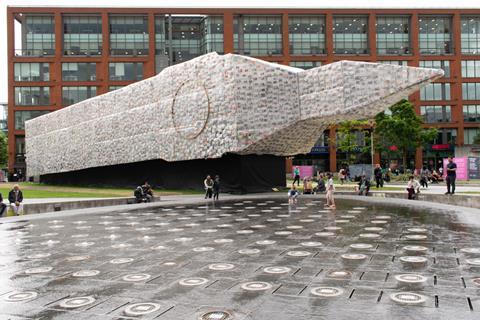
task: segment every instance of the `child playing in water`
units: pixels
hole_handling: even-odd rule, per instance
[[[292,186],[290,190],[288,192],[288,196],[289,204],[295,204],[297,203],[297,199],[299,194],[297,189],[296,188],[294,184],[292,184]]]
[[[334,191],[335,189],[333,181],[333,175],[330,173],[328,173],[327,176],[328,182],[327,180],[326,191],[326,201],[327,199],[326,207],[333,209],[337,208],[336,207],[334,199]]]

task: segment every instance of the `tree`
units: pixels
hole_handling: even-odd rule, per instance
[[[359,120],[348,120],[340,123],[337,128],[337,141],[330,141],[330,143],[336,144],[339,151],[346,153],[347,164],[349,165],[354,163],[356,159],[356,154],[366,152],[370,149],[369,144],[370,139],[368,139],[369,131],[362,128],[369,123],[367,121]],[[364,141],[360,143],[357,133],[362,130],[363,132]]]
[[[437,128],[425,129],[422,126],[422,119],[414,112],[414,106],[408,101],[404,99],[390,107],[391,114],[387,114],[383,112],[375,116],[376,127],[375,128],[375,133],[378,137],[377,140],[377,149],[388,152],[397,150],[402,156],[403,165],[406,169],[408,151],[423,146],[427,143],[435,139],[437,135]],[[397,148],[390,148],[394,146]]]
[[[473,144],[480,144],[480,133],[479,131],[473,139]]]
[[[1,167],[5,167],[7,166],[8,158],[8,154],[7,149],[8,143],[7,138],[3,132],[0,132],[0,165]]]

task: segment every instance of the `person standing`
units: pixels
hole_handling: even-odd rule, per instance
[[[423,166],[423,167],[420,172],[420,183],[422,187],[424,187],[428,189],[428,181],[430,174],[430,172],[426,166]]]
[[[216,175],[214,180],[213,183],[213,188],[212,186],[213,192],[213,200],[217,200],[219,199],[220,185],[220,180],[219,175]]]
[[[346,177],[346,172],[344,168],[341,168],[338,175],[339,175],[339,179],[342,186],[343,185],[345,181]]]
[[[18,184],[15,184],[12,189],[9,193],[8,197],[11,209],[12,209],[15,215],[19,215],[23,214],[23,204],[22,206],[23,198],[23,194]]]
[[[206,191],[205,195],[205,199],[207,199],[207,196],[210,200],[212,198],[213,190],[213,180],[210,175],[207,175],[206,179],[204,181],[204,186]]]
[[[1,193],[0,194],[0,217],[2,217],[6,210],[7,205],[3,203],[3,197]]]
[[[326,206],[329,208],[334,209],[336,208],[334,198],[334,189],[335,191],[333,180],[333,175],[330,173],[328,173],[327,176],[328,182],[327,180],[326,191],[327,189],[326,195],[326,199],[327,201]]]
[[[457,166],[455,162],[454,164],[452,157],[448,157],[448,162],[446,166],[446,174],[447,192],[444,194],[452,194],[452,196],[455,192],[455,186],[456,174]]]
[[[383,187],[383,180],[382,169],[380,165],[381,164],[376,164],[376,166],[374,170],[374,175],[376,183],[376,188]]]
[[[298,166],[297,165],[294,169],[294,179],[293,183],[294,185],[296,181],[297,182],[297,186],[299,186],[300,180],[300,170]]]

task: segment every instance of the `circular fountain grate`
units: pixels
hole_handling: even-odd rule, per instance
[[[147,274],[129,274],[131,275],[127,275],[123,277],[122,276],[122,280],[130,282],[135,282],[148,280],[151,276],[152,275]]]
[[[121,264],[128,263],[134,261],[134,259],[132,258],[118,258],[110,260],[110,263],[115,264]]]
[[[423,240],[427,239],[427,236],[425,235],[419,235],[413,234],[411,235],[406,235],[405,238],[411,240]]]
[[[5,301],[10,302],[17,302],[35,299],[38,295],[36,292],[32,291],[24,291],[22,292],[17,292],[9,294],[4,298]]]
[[[192,249],[194,250],[192,251],[197,252],[204,252],[216,250],[212,247],[197,247]]]
[[[179,282],[180,285],[187,286],[196,286],[204,284],[208,282],[208,279],[197,277],[199,278],[189,278],[181,279]]]
[[[81,270],[72,274],[72,276],[77,277],[92,277],[97,275],[101,272],[97,270]]]
[[[274,240],[260,240],[256,242],[256,244],[261,245],[271,245],[276,243],[276,241]]]
[[[264,282],[249,282],[241,284],[241,288],[248,291],[260,291],[267,290],[272,288],[272,286],[270,283]]]
[[[317,288],[312,288],[310,292],[313,295],[323,297],[334,297],[339,296],[344,293],[343,289],[334,287],[315,287]]]
[[[40,259],[48,257],[52,254],[49,253],[39,253],[35,254],[29,255],[25,258],[30,259]]]
[[[51,267],[35,267],[37,268],[32,268],[25,270],[25,274],[34,274],[47,273],[54,269]]]
[[[348,253],[346,254],[342,254],[341,257],[342,259],[355,261],[364,260],[368,257],[367,256],[363,254],[352,254]]]
[[[429,250],[427,249],[429,248],[422,246],[410,245],[402,247],[404,248],[402,249],[407,252],[416,252],[423,253]]]
[[[306,241],[308,242],[303,242],[299,244],[306,247],[316,247],[323,246],[323,243],[314,241]]]
[[[273,274],[278,274],[287,273],[291,271],[291,268],[278,266],[273,266],[275,267],[266,267],[262,270],[266,273]]]
[[[235,265],[227,263],[218,263],[214,264],[211,264],[207,267],[211,270],[219,271],[230,270],[236,267],[235,266]]]
[[[159,304],[153,303],[136,303],[128,306],[123,311],[125,315],[130,316],[140,316],[148,314],[155,312],[159,310],[161,306]]]
[[[92,304],[96,301],[94,297],[89,296],[85,296],[83,297],[79,297],[64,299],[64,300],[60,302],[59,306],[63,308],[77,308]]]
[[[369,239],[375,239],[380,237],[380,234],[372,233],[363,233],[359,235],[360,238]]]
[[[425,302],[426,301],[426,297],[422,295],[416,293],[410,292],[401,292],[397,293],[394,293],[390,295],[391,300],[392,300],[398,303],[405,304],[421,304]]]
[[[460,252],[468,254],[480,254],[480,248],[464,248],[460,249]]]
[[[291,251],[287,252],[288,257],[289,256],[296,257],[303,257],[311,255],[311,253],[307,251]]]
[[[238,250],[238,253],[243,254],[256,254],[260,253],[260,250],[258,249],[242,249]]]
[[[374,245],[362,243],[355,243],[350,245],[350,248],[359,250],[363,250],[372,249]]]
[[[225,311],[212,311],[202,315],[200,318],[200,320],[226,320],[230,319],[231,316],[230,313],[229,313]]]
[[[395,278],[398,282],[412,284],[417,284],[424,283],[427,281],[427,277],[421,275],[415,274],[402,274],[400,275],[396,275]]]
[[[467,264],[474,266],[480,266],[480,258],[475,258],[473,259],[467,259],[465,260]]]
[[[400,261],[405,263],[420,264],[424,264],[428,261],[427,258],[423,257],[415,256],[402,256],[404,257],[400,257]]]
[[[348,271],[342,270],[338,271],[331,271],[326,274],[326,277],[330,278],[341,279],[346,279],[351,277],[352,275],[352,273]]]

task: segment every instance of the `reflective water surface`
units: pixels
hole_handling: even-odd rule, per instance
[[[168,207],[98,214],[77,215],[18,222],[0,221],[0,319],[198,319],[205,314],[205,319],[325,319],[480,319],[480,228],[459,222],[455,213],[372,204],[367,202],[339,201],[337,210],[324,210],[324,199],[301,199],[296,206],[289,206],[284,199],[260,199]]]

